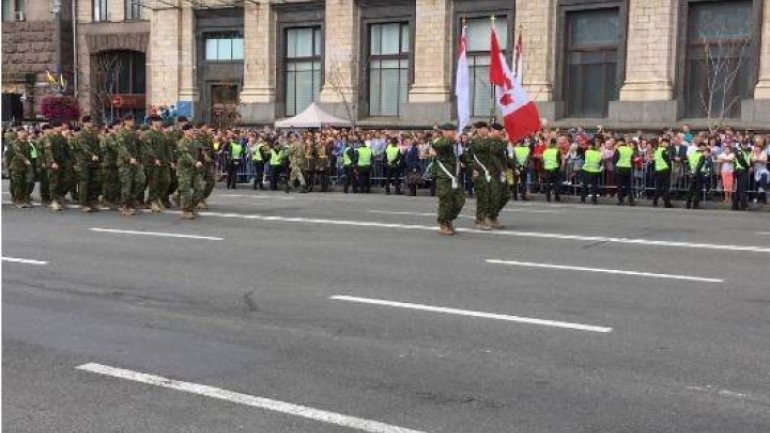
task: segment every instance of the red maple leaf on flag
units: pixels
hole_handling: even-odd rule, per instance
[[[514,103],[514,100],[510,94],[506,92],[502,96],[499,101],[501,105],[506,106],[508,106]]]

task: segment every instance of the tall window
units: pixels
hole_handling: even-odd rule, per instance
[[[409,60],[409,23],[386,23],[382,24],[372,24],[369,28],[369,116],[399,116],[399,105],[407,100]]]
[[[713,117],[740,117],[740,99],[750,97],[753,84],[750,80],[753,61],[751,50],[751,37],[750,28],[752,5],[751,1],[696,2],[690,6],[685,86],[686,92],[686,111],[688,117],[707,117],[708,113]]]
[[[239,32],[227,32],[223,33],[208,33],[204,34],[205,44],[205,61],[234,61],[243,60],[243,35]]]
[[[125,20],[139,20],[144,19],[144,0],[125,0]]]
[[[469,67],[469,74],[471,98],[471,117],[490,117],[494,112],[494,91],[489,81],[491,22],[488,17],[470,19],[466,21],[467,55]],[[496,16],[495,23],[495,29],[501,50],[505,53],[507,46],[508,36],[507,21],[505,16]]]
[[[93,17],[93,21],[108,21],[108,0],[92,0]]]
[[[609,100],[616,100],[618,95],[617,74],[617,53],[619,41],[619,9],[614,8],[575,12],[567,14],[566,53],[566,94],[568,117],[607,117]]]
[[[13,21],[13,9],[12,0],[2,0],[2,21]]]
[[[286,30],[285,69],[284,73],[286,102],[286,115],[294,115],[302,111],[318,98],[321,86],[321,70],[322,36],[320,27],[305,27],[301,28],[290,28]]]
[[[113,80],[113,89],[112,93],[125,94],[144,94],[146,91],[146,59],[144,53],[131,51],[116,52],[117,60]]]

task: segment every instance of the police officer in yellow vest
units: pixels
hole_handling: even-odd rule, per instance
[[[361,192],[366,193],[370,193],[371,181],[372,151],[364,141],[356,151],[357,156],[356,167]]]
[[[633,173],[633,159],[635,155],[635,151],[625,141],[620,139],[615,150],[613,159],[615,167],[615,174],[618,191],[618,205],[623,205],[626,197],[628,197],[629,205],[635,207],[634,196],[634,192],[632,187]]]
[[[673,206],[670,201],[671,164],[673,159],[671,155],[670,144],[669,138],[665,137],[661,139],[659,147],[653,153],[654,161],[656,184],[655,192],[653,200],[653,206],[657,208],[659,198],[662,196],[666,208],[672,208]]]
[[[269,163],[270,169],[270,180],[271,178],[270,189],[273,191],[277,191],[279,186],[280,176],[283,169],[284,161],[283,153],[279,143],[275,142],[270,147],[269,155],[270,155]]]
[[[386,178],[385,193],[390,196],[391,192],[391,184],[395,183],[396,194],[401,195],[400,176],[401,163],[402,159],[400,150],[398,144],[398,139],[395,137],[391,137],[385,151],[385,166],[384,164]]]
[[[513,199],[517,201],[520,192],[523,201],[529,201],[526,196],[528,187],[528,177],[531,158],[531,150],[529,144],[526,142],[518,142],[513,149],[513,154],[516,170],[516,185],[513,191]]]
[[[703,186],[707,184],[711,170],[711,162],[710,157],[706,143],[702,141],[698,145],[698,150],[688,157],[688,162],[690,186],[686,203],[686,208],[699,209],[702,190]]]
[[[591,189],[591,202],[594,206],[598,204],[598,184],[602,169],[602,155],[598,148],[599,144],[604,140],[596,138],[592,143],[590,148],[585,151],[584,162],[582,170],[583,179],[581,193],[581,203],[586,203],[586,197],[588,193],[589,184]]]
[[[561,179],[560,175],[561,163],[561,156],[557,147],[557,142],[555,138],[551,138],[548,144],[548,148],[543,152],[542,159],[545,172],[545,192],[547,201],[551,203],[551,195],[553,190],[557,202],[561,202],[560,195],[560,185]],[[521,196],[525,199],[523,195]]]
[[[242,164],[242,160],[244,152],[243,146],[242,146],[237,137],[233,137],[230,142],[227,149],[224,150],[227,158],[227,172],[226,185],[227,189],[236,189],[238,171]]]
[[[342,153],[343,159],[343,168],[345,175],[344,186],[343,190],[345,194],[347,194],[352,183],[354,193],[358,193],[358,184],[354,168],[355,168],[357,153],[351,144],[347,144]]]
[[[263,180],[264,174],[265,160],[269,158],[270,156],[269,152],[266,152],[267,146],[263,139],[259,138],[252,150],[251,159],[255,169],[255,174],[253,188],[255,191],[258,187],[260,190],[264,190]]]

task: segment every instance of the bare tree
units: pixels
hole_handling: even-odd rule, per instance
[[[335,93],[346,111],[347,117],[353,127],[356,128],[358,109],[358,100],[354,95],[351,86],[344,84],[349,81],[345,79],[345,72],[341,66],[343,62],[332,60],[332,65],[326,71],[326,81]],[[357,70],[358,66],[356,62],[345,61],[344,64],[349,65],[350,70]]]
[[[712,133],[724,126],[725,121],[732,113],[735,106],[740,102],[741,96],[738,88],[740,75],[745,59],[746,52],[752,42],[749,37],[730,38],[727,28],[725,25],[717,34],[708,39],[704,37],[701,41],[704,52],[703,67],[706,80],[706,87],[701,89],[699,96],[701,107],[707,117],[708,127]]]
[[[92,117],[97,121],[101,122],[105,120],[107,115],[111,111],[113,96],[116,92],[116,72],[120,69],[121,63],[119,54],[107,52],[92,57],[93,81],[90,86],[90,90],[92,105]]]

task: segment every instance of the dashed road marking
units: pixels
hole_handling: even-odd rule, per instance
[[[136,235],[160,237],[179,238],[184,238],[217,241],[223,240],[223,238],[217,237],[171,233],[159,232],[127,230],[114,229],[96,228],[90,228],[91,231],[97,232],[121,234]]]
[[[503,260],[491,259],[487,259],[486,262],[492,264],[540,268],[577,271],[625,275],[645,277],[682,280],[701,282],[723,283],[723,279],[690,276],[686,275],[666,274],[653,273],[633,271],[599,268],[580,267],[576,266],[559,265],[540,263]]]
[[[37,260],[31,259],[25,259],[21,258],[7,257],[3,256],[2,261],[17,263],[29,264],[32,265],[46,265],[49,263],[46,261]]]
[[[196,383],[179,381],[163,377],[95,363],[88,363],[75,368],[80,370],[121,379],[142,383],[230,402],[299,417],[336,425],[347,428],[373,433],[424,433],[419,431],[365,419],[272,399],[234,392],[211,386]]]
[[[601,333],[607,333],[612,331],[613,328],[598,326],[543,319],[499,314],[443,307],[420,304],[400,302],[343,295],[335,295],[328,299],[350,302],[385,306],[432,312],[506,321],[560,328]]]

